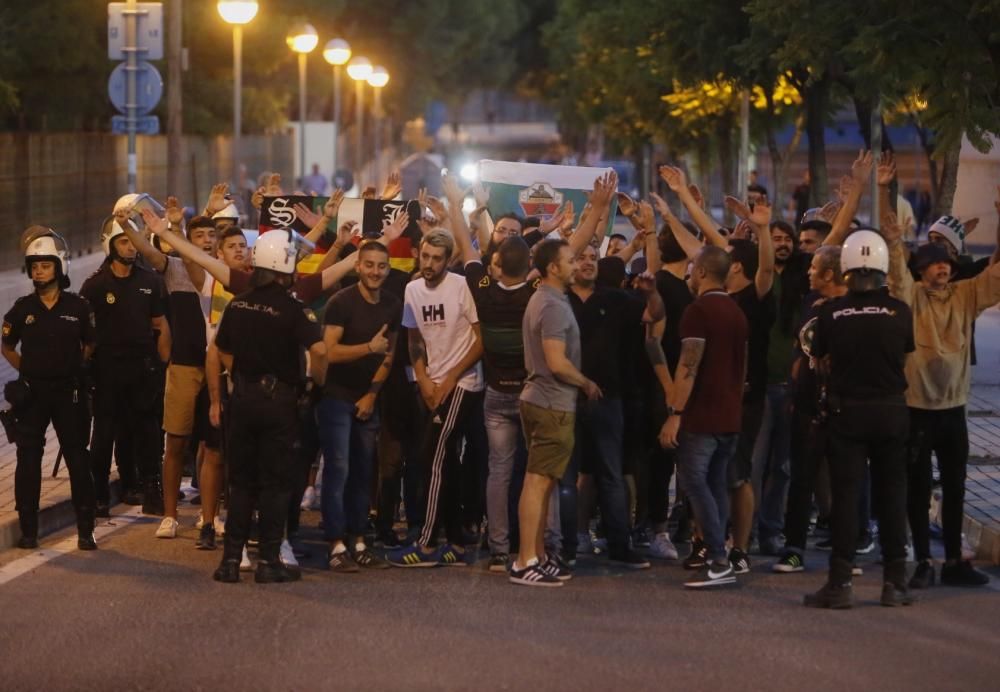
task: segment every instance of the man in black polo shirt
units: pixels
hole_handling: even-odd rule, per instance
[[[35,226],[25,232],[25,265],[35,287],[34,292],[18,300],[4,318],[0,348],[5,358],[19,374],[18,380],[8,384],[5,394],[17,414],[17,463],[15,473],[15,499],[22,535],[17,546],[29,550],[37,547],[41,467],[46,431],[51,420],[54,427],[70,474],[72,499],[77,518],[78,546],[82,551],[97,548],[93,537],[95,502],[94,487],[86,449],[88,421],[82,384],[82,366],[93,350],[95,335],[94,317],[87,300],[65,290],[70,284],[68,273],[69,254],[64,240],[51,230]],[[15,350],[20,342],[20,354]]]
[[[879,498],[880,538],[884,568],[882,606],[908,605],[913,602],[906,587],[906,442],[909,429],[909,414],[904,396],[907,385],[904,369],[906,354],[914,351],[913,317],[909,306],[882,291],[889,266],[889,252],[883,237],[871,230],[858,230],[847,238],[841,253],[841,268],[848,286],[848,294],[827,304],[818,317],[811,353],[830,374],[828,395],[830,472],[833,499],[832,516],[832,551],[828,581],[818,592],[805,596],[805,606],[827,608],[849,608],[853,605],[852,568],[858,537],[858,496],[869,461],[874,495]]]
[[[630,549],[629,541],[629,520],[622,461],[624,424],[622,404],[623,371],[627,337],[633,324],[656,322],[664,316],[663,305],[651,275],[639,276],[638,285],[646,297],[645,303],[634,299],[622,290],[595,286],[598,258],[596,249],[589,244],[580,252],[576,279],[567,295],[580,328],[582,351],[582,373],[597,384],[604,394],[603,398],[582,403],[578,408],[576,422],[576,442],[572,461],[561,484],[560,504],[563,532],[563,549],[569,559],[574,559],[578,542],[577,474],[593,474],[597,484],[611,560],[638,569],[649,568],[649,562]],[[647,245],[656,242],[655,235],[649,234]]]
[[[297,569],[288,569],[279,558],[291,488],[295,437],[297,432],[297,401],[303,376],[301,362],[304,349],[309,349],[312,386],[322,385],[326,371],[326,351],[318,324],[309,309],[289,294],[297,259],[297,243],[291,232],[273,231],[260,235],[253,250],[254,270],[251,290],[234,298],[227,306],[205,363],[211,403],[210,416],[213,425],[219,427],[221,410],[219,379],[222,365],[231,373],[235,389],[229,403],[227,450],[229,473],[229,508],[222,561],[213,578],[228,583],[239,582],[239,565],[255,506],[259,510],[260,558],[254,579],[259,583],[294,581],[302,577]]]
[[[116,440],[129,442],[133,448],[119,458],[133,459],[145,487],[143,513],[163,514],[158,436],[160,423],[156,414],[156,398],[161,389],[161,365],[170,359],[170,331],[165,315],[164,289],[162,281],[157,275],[136,265],[137,251],[120,224],[132,224],[131,220],[111,218],[106,224],[101,243],[108,258],[98,271],[84,282],[80,292],[89,302],[95,314],[97,333],[94,367],[96,382],[91,460],[97,500],[97,516],[108,516],[111,455]],[[134,482],[132,471],[119,468],[123,484]]]

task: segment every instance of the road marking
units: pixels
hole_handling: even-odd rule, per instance
[[[70,553],[78,552],[77,543],[77,537],[75,534],[49,546],[43,547],[21,558],[0,567],[0,586],[5,584],[38,568],[51,560]],[[95,527],[94,535],[100,546],[100,541],[108,535],[136,522],[143,517],[141,507],[135,506],[123,513],[113,515],[111,519]]]

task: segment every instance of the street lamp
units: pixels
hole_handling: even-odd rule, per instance
[[[385,67],[379,66],[375,66],[367,79],[368,84],[373,88],[374,101],[373,105],[374,125],[373,129],[374,149],[375,176],[376,180],[380,180],[380,138],[383,115],[381,100],[381,89],[385,87],[389,80],[389,74]]]
[[[333,155],[333,176],[336,176],[338,168],[339,142],[339,132],[341,109],[341,67],[351,58],[351,50],[347,40],[336,38],[327,42],[323,52],[324,59],[333,67],[333,85],[334,93],[333,116],[334,132]]]
[[[372,72],[372,64],[366,57],[356,56],[348,62],[347,70],[348,74],[356,83],[356,125],[355,158],[354,164],[356,172],[355,177],[360,187],[360,179],[363,162],[363,85]]]
[[[233,50],[234,72],[233,95],[233,132],[232,155],[234,171],[233,183],[238,185],[240,173],[241,106],[242,68],[242,26],[252,21],[258,12],[259,6],[257,0],[220,0],[217,5],[217,9],[223,20],[233,26]]]
[[[305,160],[305,129],[306,107],[306,62],[308,53],[315,49],[318,43],[318,36],[316,30],[311,24],[303,23],[292,28],[286,37],[286,43],[292,51],[298,53],[300,134],[299,141],[300,167],[300,186],[305,178],[306,165]]]

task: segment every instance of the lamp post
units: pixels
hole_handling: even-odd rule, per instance
[[[305,177],[306,166],[305,159],[305,132],[306,106],[306,75],[307,55],[318,45],[318,36],[314,27],[307,23],[293,27],[286,37],[286,43],[292,51],[298,54],[299,90],[299,116],[300,127],[299,146],[300,164],[299,168],[300,186]]]
[[[241,151],[240,142],[241,138],[242,84],[242,26],[253,20],[258,11],[259,7],[257,0],[220,0],[217,5],[217,9],[223,20],[232,25],[233,29],[233,57],[234,71],[233,94],[233,138],[232,142],[233,180],[234,184],[239,184]]]
[[[363,160],[363,87],[365,82],[372,72],[371,62],[367,58],[360,56],[356,56],[348,63],[347,70],[348,74],[356,83],[356,130],[354,167],[356,172],[355,178],[360,188],[360,178],[362,170]]]
[[[380,139],[383,115],[381,100],[381,90],[389,82],[389,73],[383,66],[375,66],[367,79],[368,84],[373,88],[373,95],[374,99],[373,108],[374,125],[373,130],[375,175],[376,181],[381,179],[380,160]]]
[[[341,109],[341,67],[351,58],[351,50],[347,40],[336,38],[327,42],[323,52],[324,59],[333,67],[333,119],[334,129],[332,178],[338,170],[339,148],[339,133]]]

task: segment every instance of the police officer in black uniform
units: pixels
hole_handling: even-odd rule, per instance
[[[866,229],[851,233],[842,248],[841,263],[849,293],[827,304],[818,316],[811,354],[829,374],[827,397],[829,432],[828,448],[832,493],[832,550],[828,581],[818,592],[805,596],[805,606],[828,608],[849,608],[853,605],[852,572],[858,533],[858,494],[870,461],[873,500],[877,503],[884,568],[881,602],[885,606],[908,605],[914,602],[907,589],[906,566],[906,443],[909,427],[909,415],[904,396],[907,385],[904,373],[905,356],[914,350],[912,313],[905,303],[889,296],[884,288],[889,262],[887,244],[877,232]]]
[[[295,465],[293,449],[298,429],[297,404],[303,381],[302,357],[305,348],[309,350],[311,386],[322,385],[326,373],[326,351],[319,325],[311,311],[287,292],[294,277],[299,242],[295,233],[275,230],[259,236],[253,250],[252,290],[233,299],[223,313],[215,340],[209,348],[206,370],[211,400],[210,418],[217,427],[220,422],[220,394],[217,375],[222,365],[230,372],[234,388],[229,404],[226,435],[229,481],[227,522],[222,562],[213,575],[218,582],[239,582],[239,563],[248,536],[255,503],[259,513],[259,561],[255,575],[256,583],[295,581],[301,577],[297,569],[285,567],[279,558]]]
[[[105,221],[102,244],[108,258],[98,271],[85,281],[80,293],[90,302],[96,318],[97,342],[93,369],[96,381],[91,459],[97,497],[98,516],[109,516],[109,482],[112,451],[116,442],[128,441],[132,449],[118,451],[118,459],[134,460],[145,487],[142,513],[163,515],[159,445],[160,425],[156,406],[161,390],[161,363],[170,357],[170,333],[165,314],[165,293],[161,278],[155,273],[136,265],[137,250],[125,234],[121,223],[132,223],[124,214]],[[123,484],[133,482],[126,470],[119,468]]]
[[[19,373],[19,379],[6,388],[7,397],[16,412],[17,460],[15,475],[15,497],[22,536],[17,547],[28,549],[38,548],[38,517],[45,432],[52,421],[70,476],[72,500],[77,515],[78,547],[82,550],[96,550],[94,535],[95,490],[87,451],[88,419],[82,381],[83,364],[93,348],[95,339],[94,317],[88,302],[78,295],[64,290],[71,284],[68,274],[69,255],[65,240],[49,229],[33,225],[23,236],[26,269],[34,284],[34,292],[18,300],[4,318],[2,332],[2,354]],[[20,343],[20,354],[14,349]]]

